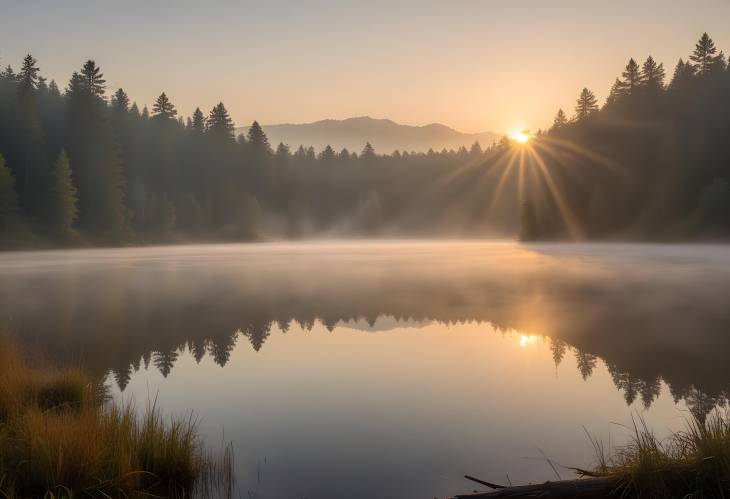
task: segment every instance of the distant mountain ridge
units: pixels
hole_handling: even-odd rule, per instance
[[[370,142],[378,153],[391,153],[395,150],[424,152],[428,150],[457,149],[462,146],[469,147],[478,140],[483,148],[498,140],[500,136],[492,132],[474,133],[463,133],[442,124],[436,123],[421,126],[405,125],[397,123],[389,119],[377,119],[365,116],[341,120],[327,119],[311,123],[297,124],[278,124],[262,126],[274,148],[281,142],[289,145],[294,150],[300,145],[313,146],[318,152],[330,144],[337,152],[344,147],[353,152],[360,152],[366,142]],[[247,133],[248,127],[237,128],[237,133]]]

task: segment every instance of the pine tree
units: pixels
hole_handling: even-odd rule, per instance
[[[88,60],[81,69],[80,75],[82,88],[91,95],[96,97],[103,98],[105,91],[106,80],[102,77],[104,76],[100,71],[100,69],[93,60]]]
[[[370,142],[366,142],[366,144],[363,149],[360,157],[363,159],[371,159],[375,158],[376,154],[374,149]]]
[[[338,159],[341,161],[349,161],[351,156],[351,155],[347,148],[343,148],[338,155]]]
[[[327,145],[324,150],[320,153],[319,159],[324,162],[330,162],[335,160],[336,156],[335,152],[334,151],[330,145]]]
[[[73,183],[72,175],[69,160],[65,150],[62,149],[53,168],[52,176],[51,197],[49,204],[49,212],[48,221],[51,228],[59,234],[67,234],[71,233],[73,225],[77,217],[77,191]]]
[[[34,58],[29,54],[24,58],[21,70],[17,77],[18,86],[17,101],[17,112],[15,126],[17,133],[15,141],[20,155],[13,158],[15,162],[21,205],[26,213],[39,217],[43,215],[43,206],[46,200],[49,170],[49,166],[45,152],[45,143],[42,124],[39,114],[36,89],[40,80],[39,71]]]
[[[122,112],[126,113],[129,109],[130,99],[122,88],[119,88],[112,97],[111,102],[112,109],[116,111]]]
[[[24,93],[36,89],[39,82],[39,69],[36,64],[38,62],[29,53],[24,59],[21,69],[17,76],[17,80],[19,84],[18,88],[20,93]]]
[[[627,93],[624,85],[619,78],[616,78],[611,88],[608,96],[606,100],[606,105],[609,106],[614,104],[620,101]]]
[[[559,109],[554,119],[552,129],[559,129],[567,125],[568,121],[567,117],[563,110]]]
[[[277,147],[275,154],[278,160],[280,160],[288,158],[291,155],[289,146],[285,144],[281,141]]]
[[[257,121],[254,121],[248,131],[247,136],[247,140],[248,144],[260,150],[265,151],[270,151],[270,145],[267,137],[265,133]]]
[[[15,180],[11,170],[6,164],[4,157],[0,154],[0,227],[7,228],[18,213],[18,197],[15,191]]]
[[[143,108],[141,115],[141,119],[145,121],[148,120],[149,120],[149,112],[147,107],[146,104]]]
[[[124,202],[124,185],[120,151],[108,117],[108,109],[103,99],[105,88],[105,82],[99,69],[93,61],[87,61],[79,74],[75,73],[69,85],[67,96],[68,104],[67,108],[69,136],[66,145],[78,192],[78,205],[79,223],[87,230],[119,240],[126,231],[127,225],[127,212]]]
[[[717,51],[713,40],[705,32],[697,43],[694,51],[690,58],[694,65],[697,74],[701,76],[705,76],[711,73],[718,65],[718,60],[720,57],[715,55]],[[724,65],[724,56],[722,56],[723,63]]]
[[[153,104],[152,118],[161,121],[168,121],[174,119],[177,114],[177,111],[174,106],[164,92],[156,99],[154,106]]]
[[[577,120],[583,120],[598,110],[597,100],[594,94],[588,89],[584,87],[578,99],[575,110]]]
[[[0,77],[4,80],[13,82],[18,80],[11,65],[7,65],[1,73],[0,71]]]
[[[642,81],[642,74],[639,66],[632,57],[622,73],[623,80],[621,84],[624,90],[628,94],[633,94],[637,88],[641,87]]]
[[[685,62],[680,58],[675,68],[671,82],[669,86],[672,90],[686,85],[691,81],[695,74],[695,68],[690,62]]]
[[[221,102],[213,108],[210,113],[207,122],[207,132],[212,135],[232,141],[234,140],[234,125],[223,103]]]
[[[206,126],[206,120],[202,112],[197,106],[193,114],[191,125],[191,129],[195,132],[201,134],[205,132]]]
[[[469,151],[470,155],[475,156],[479,156],[483,154],[483,150],[479,142],[480,141],[475,141],[472,145]],[[407,153],[405,150],[403,156],[404,156],[404,158]],[[562,112],[562,110],[559,111]]]
[[[650,55],[642,65],[641,79],[643,85],[652,90],[659,90],[664,88],[665,71],[662,63],[658,64]]]

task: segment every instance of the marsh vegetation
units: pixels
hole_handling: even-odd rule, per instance
[[[78,369],[39,368],[37,359],[28,359],[11,340],[4,337],[0,341],[0,495],[10,498],[49,497],[54,498],[95,497],[99,498],[162,495],[166,497],[190,497],[194,494],[205,495],[214,490],[217,498],[232,486],[232,449],[226,448],[218,458],[205,449],[194,417],[166,417],[153,402],[139,412],[133,403],[120,404],[109,399],[106,387]]]

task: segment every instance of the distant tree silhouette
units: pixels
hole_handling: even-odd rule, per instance
[[[652,90],[657,91],[664,88],[665,72],[663,64],[658,64],[650,55],[643,64],[641,72],[641,80],[643,85]]]
[[[606,105],[610,106],[620,101],[627,93],[624,85],[620,79],[616,78],[611,88],[608,96],[606,100]]]
[[[191,127],[193,131],[199,134],[205,133],[206,125],[206,120],[200,108],[196,107],[192,117],[191,123]]]
[[[267,137],[263,130],[257,121],[254,121],[248,131],[247,136],[247,143],[252,146],[256,149],[260,151],[264,151],[269,152],[271,148]]]
[[[327,162],[331,162],[335,160],[336,159],[336,155],[334,151],[330,145],[327,145],[320,154],[319,159],[322,161]]]
[[[557,129],[562,127],[568,124],[568,119],[566,115],[562,109],[559,109],[554,119],[553,124],[553,129]]]
[[[177,111],[164,92],[156,99],[154,106],[153,104],[152,118],[162,121],[168,121],[174,119],[177,115]]]
[[[623,79],[620,83],[627,94],[633,94],[642,84],[642,74],[639,66],[633,58],[631,58],[622,74]]]
[[[721,64],[724,64],[724,57],[716,56],[717,50],[713,41],[706,32],[705,32],[697,43],[694,51],[690,58],[694,65],[696,73],[701,76],[706,76]]]
[[[130,101],[128,96],[122,88],[119,88],[112,97],[111,101],[111,105],[112,109],[121,112],[125,112],[129,111]],[[136,104],[135,107],[136,110]]]
[[[375,158],[376,154],[374,149],[370,142],[367,142],[362,151],[361,156],[360,154],[361,159],[370,159]]]
[[[223,103],[221,102],[211,110],[206,124],[208,133],[214,136],[233,141],[234,137],[234,125]]]
[[[20,71],[17,76],[18,88],[21,93],[29,92],[37,88],[39,81],[39,70],[36,59],[33,58],[29,53],[24,59]]]
[[[577,120],[582,120],[599,110],[598,109],[597,100],[594,94],[585,87],[578,98],[575,110]]]
[[[93,60],[88,60],[83,66],[80,72],[81,80],[80,82],[83,90],[87,92],[93,96],[102,98],[105,93],[106,80],[104,79],[100,69]]]

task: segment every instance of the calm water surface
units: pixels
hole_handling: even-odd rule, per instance
[[[509,242],[358,242],[277,243],[15,253],[0,254],[0,325],[53,362],[79,364],[107,381],[116,397],[144,402],[153,396],[168,413],[196,412],[211,448],[230,441],[235,446],[238,494],[246,498],[432,498],[474,490],[461,476],[467,472],[495,482],[525,482],[556,478],[548,457],[563,477],[572,476],[563,466],[589,466],[595,457],[584,430],[614,444],[625,440],[632,415],[644,417],[661,435],[682,425],[691,412],[701,417],[725,402],[730,380],[730,249],[726,246],[609,244],[525,245]]]

